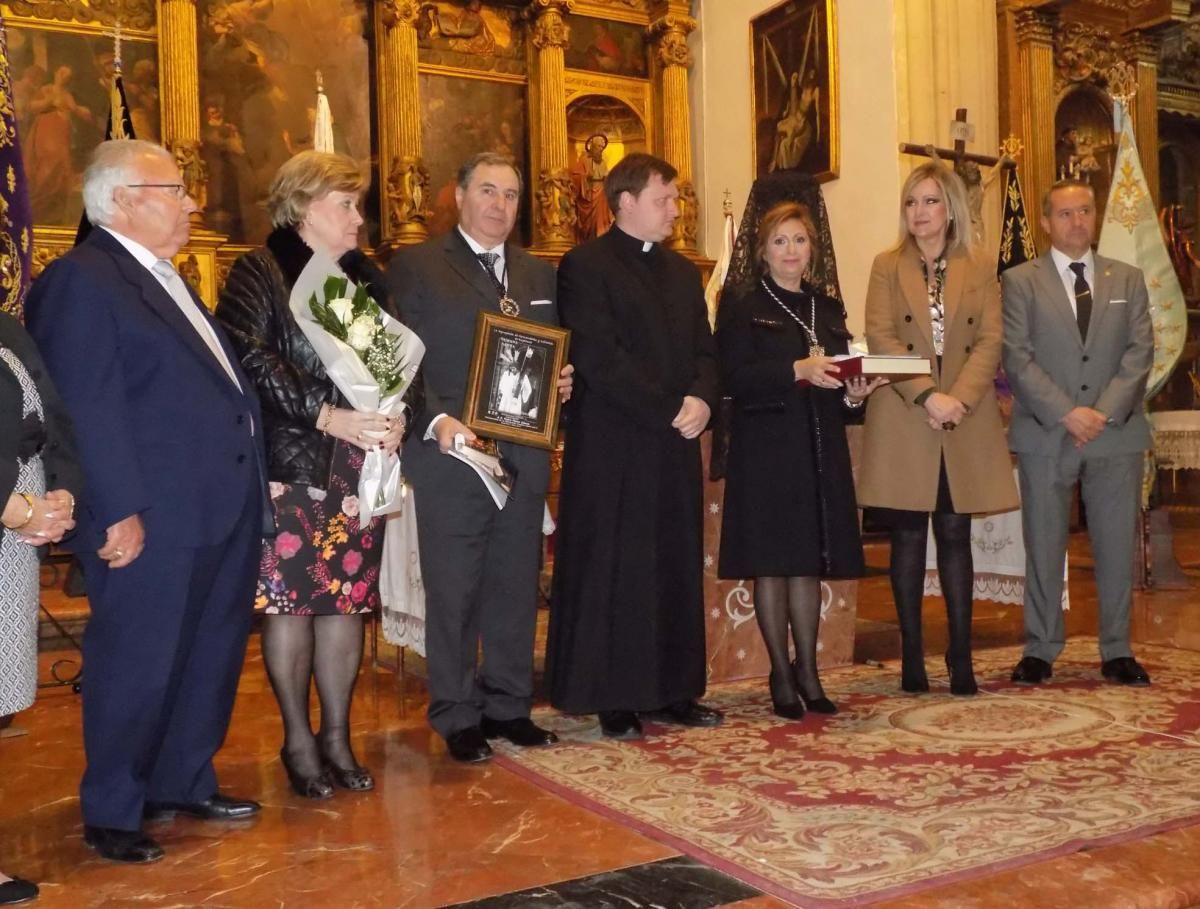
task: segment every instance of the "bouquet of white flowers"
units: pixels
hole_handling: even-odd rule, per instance
[[[415,377],[426,348],[416,334],[382,310],[364,287],[355,285],[333,260],[315,252],[293,287],[288,305],[331,379],[356,411],[390,414],[400,412],[402,396]],[[386,454],[380,447],[367,451],[358,490],[360,522],[364,525],[375,515],[399,511],[403,503],[400,456]]]

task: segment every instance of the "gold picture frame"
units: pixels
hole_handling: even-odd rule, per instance
[[[840,166],[839,149],[837,26],[834,0],[786,0],[750,20],[752,83],[752,146],[756,178],[778,170],[794,169],[811,174],[822,183],[837,178]]]
[[[558,422],[561,404],[557,391],[557,379],[566,363],[570,332],[560,327],[482,311],[478,315],[462,422],[478,435],[553,450],[557,442]]]

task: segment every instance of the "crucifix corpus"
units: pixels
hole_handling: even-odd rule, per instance
[[[949,149],[911,143],[899,143],[900,153],[940,160],[952,160],[955,172],[962,178],[967,190],[973,229],[978,240],[983,238],[982,210],[984,192],[998,174],[1006,168],[1017,166],[1013,156],[1019,152],[1019,142],[1012,137],[1003,144],[1001,156],[995,157],[966,151],[966,144],[974,139],[974,125],[967,121],[967,108],[957,108],[955,120],[951,122],[951,134],[954,140],[953,148]],[[990,169],[985,177],[980,168],[982,164]]]

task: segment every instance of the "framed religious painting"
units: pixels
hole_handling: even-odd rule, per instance
[[[474,349],[469,374],[463,421],[473,432],[490,439],[505,440],[552,450],[556,444],[560,402],[557,390],[557,378],[566,362],[570,331],[558,327],[481,311],[477,320]]]
[[[207,178],[206,226],[229,237],[233,244],[260,245],[272,229],[265,203],[270,185],[279,167],[296,153],[313,148],[318,69],[332,114],[334,149],[353,158],[365,174],[370,172],[372,153],[369,53],[365,22],[367,7],[365,0],[274,0],[265,3],[239,0],[196,0],[200,139]],[[377,211],[367,207],[367,236],[378,234]]]
[[[430,236],[438,236],[454,229],[459,220],[455,196],[458,167],[478,152],[493,151],[513,158],[522,176],[522,198],[513,237],[522,246],[528,245],[531,237],[530,206],[531,188],[526,141],[529,134],[525,84],[523,78],[497,75],[482,76],[463,71],[454,74],[422,69],[418,77],[421,106],[421,131],[425,162],[430,174],[427,225]]]
[[[810,174],[823,182],[837,178],[839,167],[838,78],[835,0],[788,0],[750,20],[752,79],[752,142],[756,177],[780,170],[798,170]]]

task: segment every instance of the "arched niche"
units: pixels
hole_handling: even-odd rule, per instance
[[[620,98],[602,94],[582,94],[567,103],[567,131],[573,190],[577,214],[576,241],[582,242],[604,233],[611,224],[611,216],[603,192],[603,181],[611,167],[629,153],[649,151],[649,142],[647,125],[637,110]]]
[[[1079,83],[1063,95],[1058,104],[1055,115],[1055,179],[1074,176],[1087,182],[1094,188],[1097,202],[1098,216],[1102,216],[1112,180],[1117,148],[1113,124],[1112,104],[1107,94],[1095,86]]]

